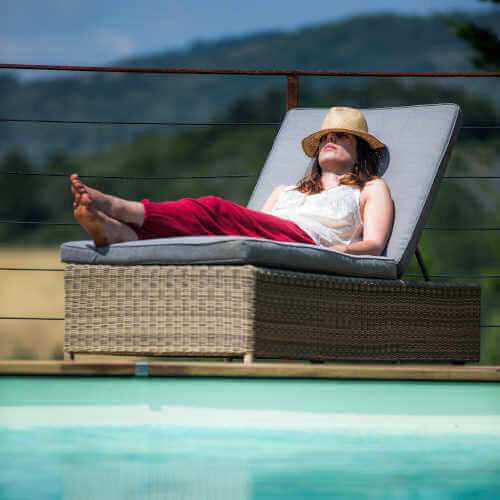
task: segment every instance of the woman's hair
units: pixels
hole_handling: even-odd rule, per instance
[[[379,165],[383,155],[383,149],[372,149],[366,141],[356,136],[357,142],[357,160],[353,168],[353,172],[345,175],[339,180],[339,185],[357,185],[361,190],[367,181],[374,179],[379,177],[378,172]],[[307,194],[315,194],[320,193],[323,189],[321,181],[322,170],[318,160],[318,154],[316,154],[310,170],[298,181],[296,189],[301,192]]]

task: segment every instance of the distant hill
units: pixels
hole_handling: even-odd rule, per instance
[[[117,61],[114,66],[256,69],[350,70],[358,71],[474,71],[466,59],[468,49],[435,17],[407,17],[392,15],[374,15],[353,18],[345,21],[304,28],[297,31],[257,34],[205,43],[195,43],[188,49]],[[273,77],[109,74],[80,73],[76,76],[19,83],[4,70],[0,75],[0,118],[62,120],[157,121],[208,121],[219,115],[241,96],[261,96],[273,88],[284,94],[285,77]],[[23,151],[32,161],[41,162],[52,152],[59,151],[71,154],[85,154],[115,143],[128,141],[137,134],[153,127],[132,126],[25,124],[1,123],[0,128],[0,156],[16,148]],[[368,84],[367,79],[349,78],[302,77],[300,105],[309,105],[315,93],[333,85],[351,85]],[[489,97],[499,104],[498,79],[460,79],[442,80],[438,83]],[[500,26],[500,14],[475,16],[482,25]],[[159,131],[169,131],[164,126]]]

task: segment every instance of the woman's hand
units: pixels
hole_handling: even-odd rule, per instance
[[[338,244],[328,248],[340,252],[348,253],[347,252],[348,245],[342,244]]]

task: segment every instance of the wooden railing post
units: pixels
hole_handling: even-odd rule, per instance
[[[297,74],[288,74],[287,77],[287,94],[286,111],[298,107],[299,87],[299,78]]]

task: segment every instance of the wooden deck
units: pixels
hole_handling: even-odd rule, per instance
[[[244,364],[239,362],[156,361],[80,361],[0,361],[0,375],[65,376],[143,376],[166,377],[225,377],[343,379],[445,381],[477,381],[500,382],[500,366],[419,365],[386,365],[285,363],[281,362]]]

